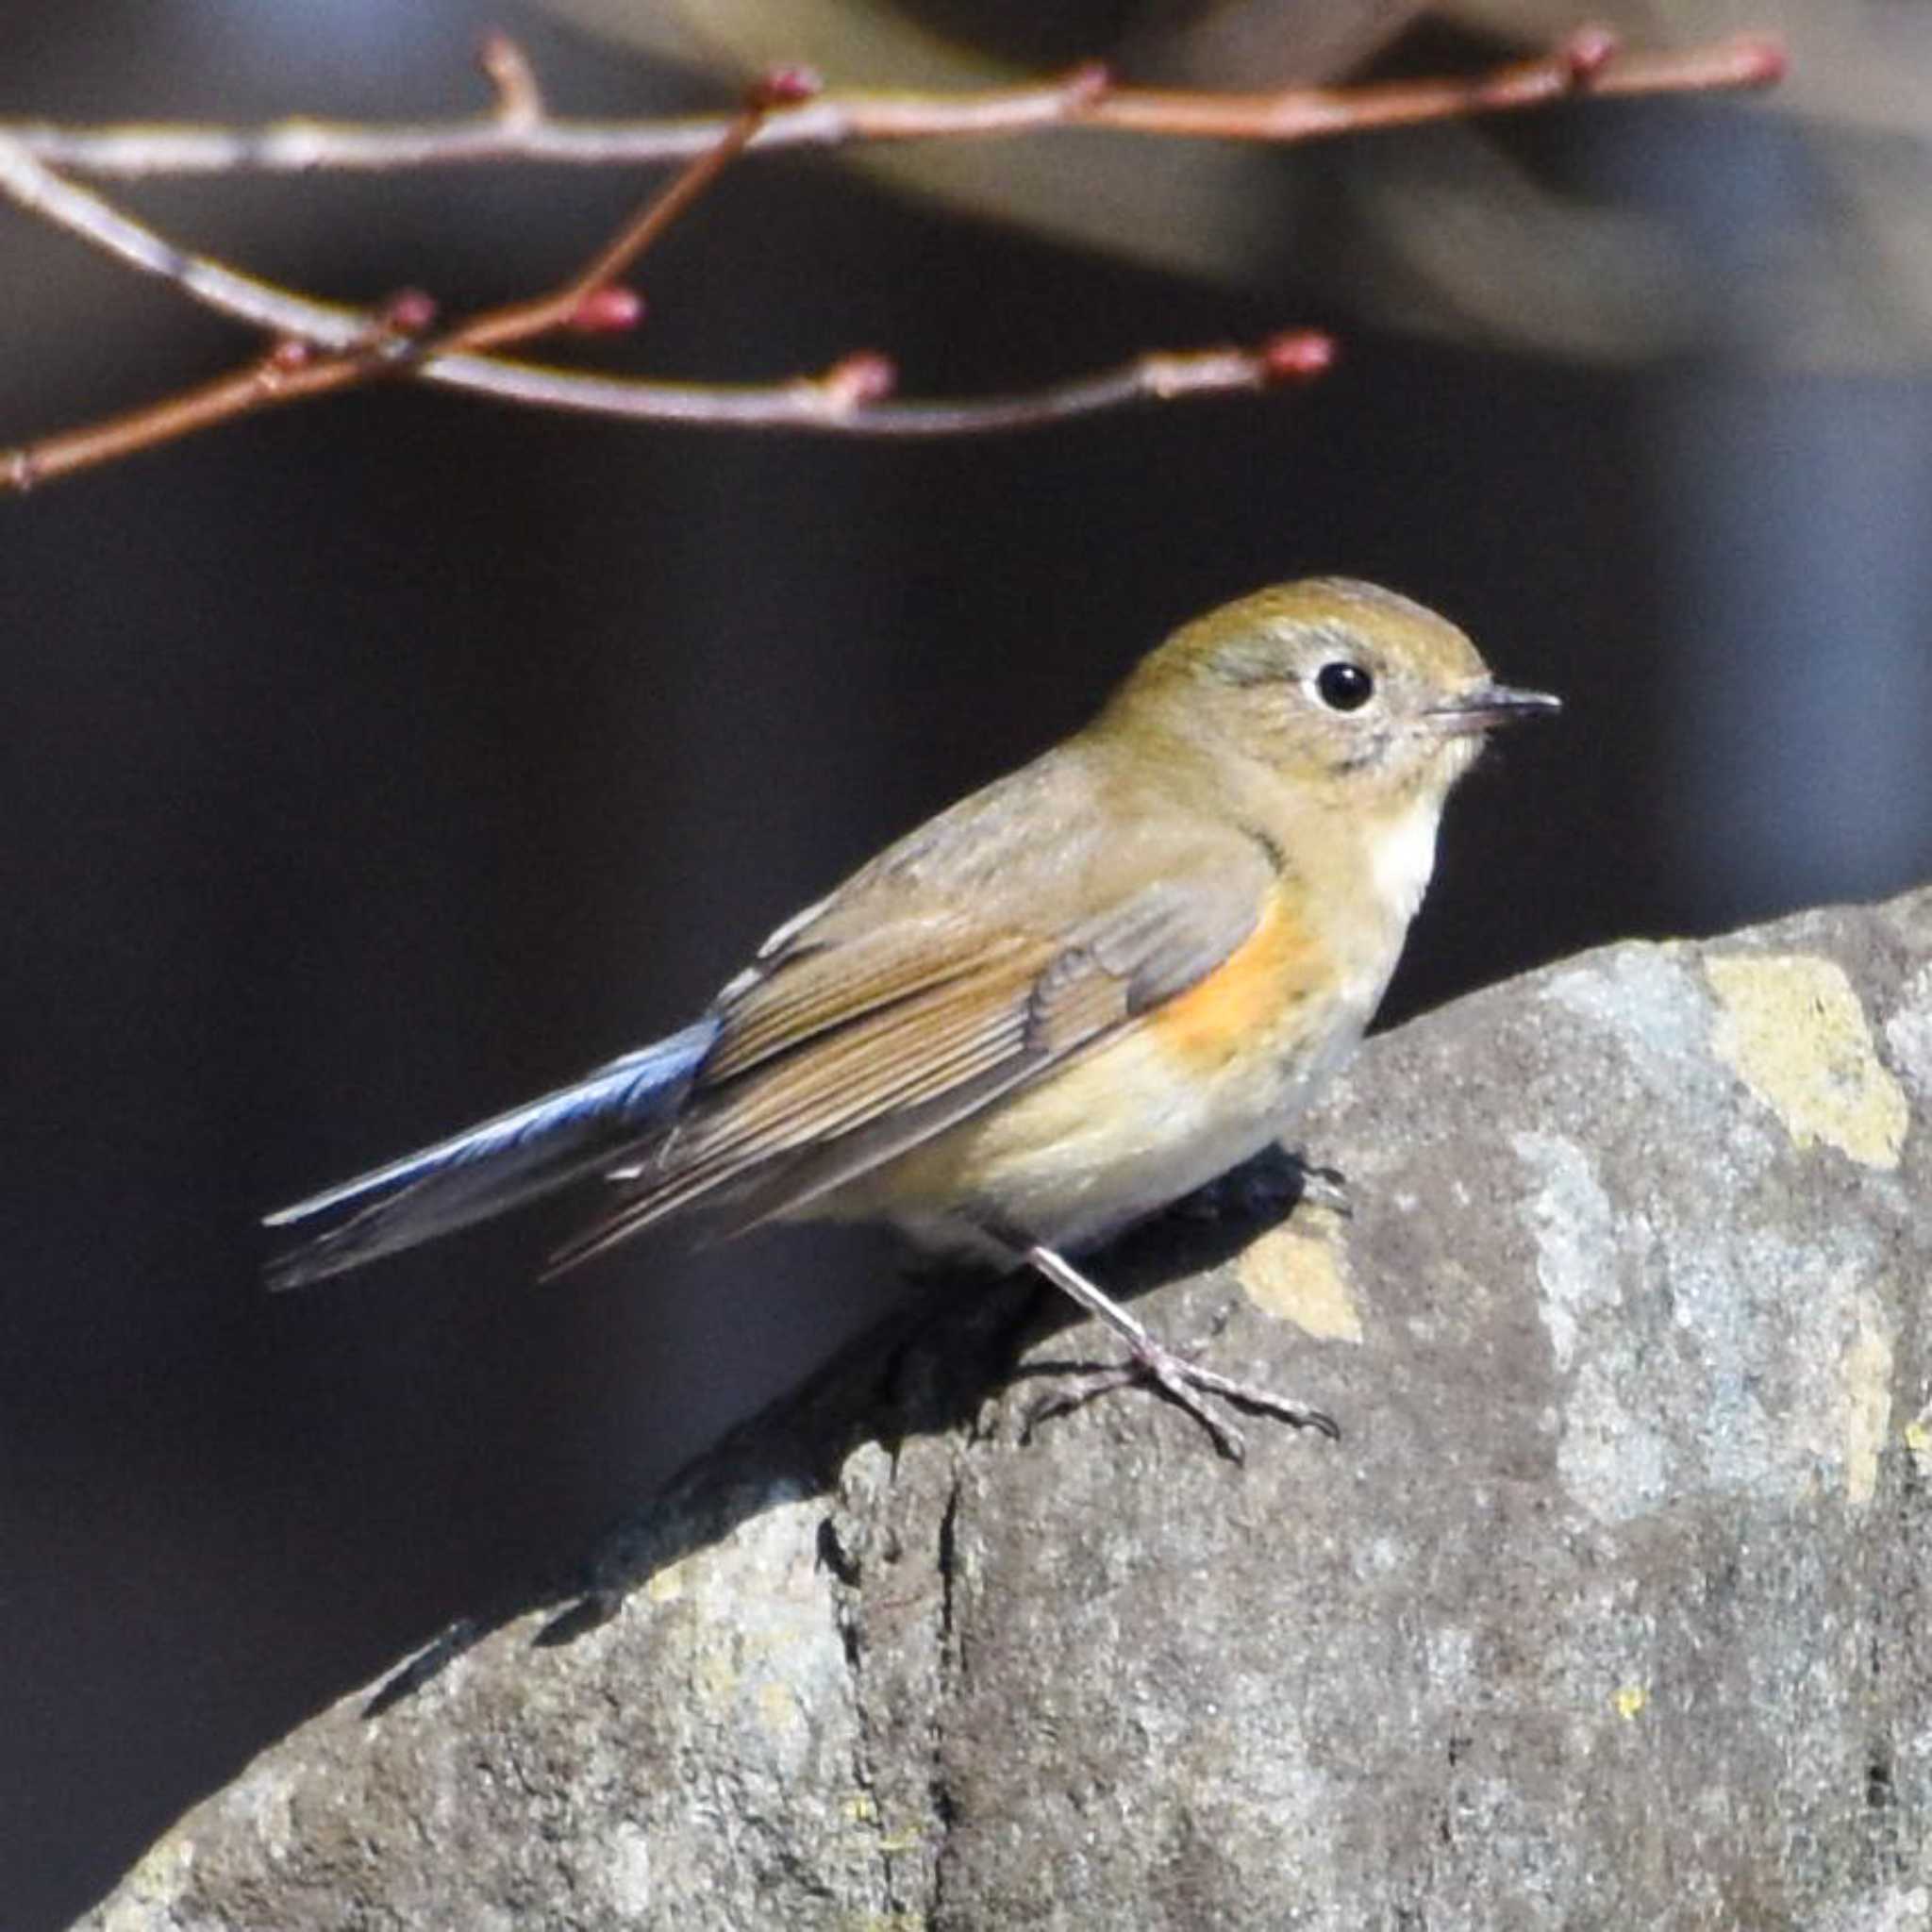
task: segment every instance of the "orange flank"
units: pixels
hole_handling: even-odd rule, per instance
[[[1284,891],[1278,886],[1269,893],[1255,930],[1217,969],[1147,1016],[1146,1025],[1164,1047],[1204,1074],[1221,1069],[1236,1055],[1251,1050],[1272,1034],[1297,1024],[1294,1015],[1308,988],[1323,981],[1322,949],[1288,909]]]

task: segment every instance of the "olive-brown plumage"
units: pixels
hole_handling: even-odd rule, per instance
[[[1493,685],[1466,636],[1417,604],[1369,585],[1328,577],[1260,591],[1187,625],[1139,664],[1087,728],[912,831],[774,933],[694,1026],[548,1097],[274,1217],[276,1225],[335,1221],[276,1267],[283,1284],[316,1279],[596,1172],[615,1184],[605,1212],[556,1262],[569,1267],[676,1210],[703,1207],[728,1231],[770,1219],[819,1215],[886,1219],[924,1247],[1036,1267],[1128,1336],[1141,1372],[1191,1407],[1232,1454],[1240,1438],[1198,1401],[1202,1387],[1304,1422],[1317,1417],[1170,1355],[1065,1259],[1230,1167],[1279,1135],[1369,1023],[1429,876],[1441,806],[1490,726],[1557,704]]]

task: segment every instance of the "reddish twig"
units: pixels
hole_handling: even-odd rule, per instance
[[[415,351],[415,359],[483,350],[530,341],[561,328],[601,325],[591,319],[603,312],[607,327],[618,318],[610,304],[600,299],[613,292],[613,285],[705,192],[747,147],[766,116],[781,102],[801,97],[812,84],[801,75],[788,73],[765,81],[709,149],[687,165],[660,193],[650,199],[576,275],[548,293],[480,314]],[[534,107],[537,98],[519,54],[513,62],[506,58],[507,37],[491,36],[499,66],[491,66],[507,101],[520,112]]]
[[[1148,135],[1293,142],[1341,134],[1534,108],[1569,97],[1697,92],[1766,87],[1783,78],[1786,64],[1782,45],[1767,36],[1741,37],[1668,53],[1626,56],[1610,29],[1594,25],[1579,28],[1552,52],[1472,76],[1398,81],[1357,88],[1295,88],[1269,93],[1204,94],[1191,92],[1123,91],[1108,97],[1084,117],[1094,124]]]
[[[647,382],[550,369],[481,353],[569,329],[625,326],[640,311],[634,293],[614,284],[744,149],[774,103],[804,91],[808,78],[785,75],[767,86],[708,152],[691,163],[576,274],[551,291],[431,332],[435,309],[425,295],[397,296],[373,318],[257,281],[208,258],[192,256],[0,141],[0,188],[127,263],[168,280],[225,315],[281,332],[275,349],[244,368],[180,394],[0,454],[0,491],[18,491],[259,410],[405,374],[523,403],[633,419],[717,427],[795,428],[874,437],[926,438],[1035,427],[1141,402],[1267,389],[1318,376],[1333,360],[1332,340],[1313,330],[1282,335],[1254,349],[1225,348],[1146,354],[1120,367],[1027,392],[963,401],[893,402],[894,367],[874,352],[847,357],[824,375],[770,385],[720,386]]]
[[[82,469],[97,466],[263,408],[345,388],[367,379],[373,364],[345,353],[319,359],[305,342],[290,340],[280,342],[255,363],[204,385],[98,423],[54,434],[38,441],[0,453],[0,491],[19,492]]]
[[[887,358],[868,352],[845,358],[824,375],[767,385],[679,384],[586,375],[474,352],[566,328],[622,325],[636,316],[636,297],[608,278],[627,269],[738,152],[721,146],[685,171],[580,272],[549,294],[482,314],[431,336],[432,308],[424,295],[396,296],[373,318],[254,281],[207,258],[191,257],[74,185],[47,176],[48,208],[126,262],[163,276],[225,315],[286,332],[269,355],[212,382],[102,422],[61,432],[0,456],[0,491],[20,491],[250,413],[402,374],[517,403],[633,420],[745,429],[794,428],[871,437],[935,437],[1034,427],[1141,402],[1270,389],[1320,375],[1333,361],[1334,344],[1317,330],[1292,331],[1252,349],[1224,348],[1147,354],[1117,368],[1023,393],[961,401],[894,402],[895,370]],[[0,180],[8,157],[0,142]]]
[[[1017,393],[958,400],[891,401],[897,375],[890,359],[871,351],[848,356],[822,375],[768,386],[645,383],[591,376],[519,363],[491,361],[489,379],[470,385],[502,398],[549,408],[710,428],[806,429],[856,437],[910,439],[992,433],[1039,427],[1138,404],[1272,390],[1316,378],[1332,366],[1338,350],[1332,338],[1315,329],[1285,332],[1252,348],[1230,346],[1145,353],[1115,368]]]
[[[1018,431],[1146,403],[1267,391],[1315,378],[1333,365],[1334,340],[1320,331],[1300,329],[1273,338],[1253,348],[1231,346],[1143,354],[1118,367],[1018,393],[958,400],[891,401],[897,373],[889,359],[869,351],[847,357],[822,375],[768,385],[698,385],[604,377],[493,358],[443,358],[425,363],[415,373],[506,401],[619,419],[708,428],[811,431],[862,438],[913,440]],[[308,360],[305,344],[285,342],[258,363],[202,387],[117,417],[0,453],[0,493],[14,492],[264,408],[352,387],[393,371],[393,364],[359,364],[347,354]]]
[[[434,304],[415,291],[394,299],[344,341],[337,314],[327,314],[320,351],[301,332],[285,336],[269,354],[241,371],[99,423],[64,431],[0,456],[0,488],[16,491],[254,412],[502,345],[526,341],[564,329],[605,329],[625,325],[641,311],[635,295],[613,285],[744,149],[771,108],[806,92],[805,78],[788,72],[763,83],[709,150],[690,163],[572,277],[546,294],[480,313],[432,337]],[[212,263],[195,262],[98,203],[98,211],[111,217],[118,243],[139,242],[138,260],[187,287],[229,293],[257,287]],[[541,111],[521,58],[500,36],[485,58],[508,108]],[[276,308],[288,320],[307,321],[278,291]],[[53,176],[45,188],[65,188]]]
[[[1103,69],[1084,68],[1062,81],[963,93],[873,92],[827,95],[768,116],[754,143],[755,152],[891,142],[1008,136],[1051,127],[1104,127],[1154,136],[1292,142],[1376,127],[1533,108],[1569,94],[1625,95],[1759,88],[1775,83],[1785,71],[1783,47],[1772,37],[1747,36],[1671,51],[1623,54],[1607,29],[1587,26],[1556,53],[1467,79],[1399,81],[1360,88],[1290,88],[1267,92],[1226,94],[1111,87]],[[484,65],[497,98],[492,113],[425,124],[358,125],[300,118],[257,127],[114,125],[87,128],[0,121],[0,138],[47,166],[97,178],[242,173],[390,172],[421,167],[514,162],[601,166],[686,162],[716,143],[727,124],[713,116],[623,123],[555,118],[546,112],[526,62],[508,41],[493,35],[484,47]]]
[[[0,491],[16,491],[267,408],[399,375],[537,406],[706,426],[808,428],[854,435],[922,437],[1030,427],[1145,401],[1263,389],[1319,375],[1333,361],[1333,341],[1313,330],[1282,335],[1252,350],[1229,348],[1143,355],[1124,366],[1024,393],[965,401],[894,402],[891,363],[872,352],[847,357],[824,375],[758,387],[648,382],[543,367],[489,353],[563,331],[596,332],[633,326],[642,305],[619,280],[741,153],[765,146],[1012,133],[1025,127],[1098,125],[1153,135],[1289,142],[1367,128],[1533,107],[1568,94],[1648,92],[1766,85],[1783,71],[1774,42],[1744,39],[1664,55],[1623,57],[1607,29],[1585,28],[1550,55],[1470,78],[1234,95],[1113,89],[1104,68],[1090,65],[1048,87],[960,96],[864,95],[811,103],[817,81],[801,72],[773,75],[732,120],[656,124],[586,136],[584,125],[553,121],[524,55],[505,36],[490,36],[480,55],[496,101],[487,120],[430,129],[348,129],[289,122],[260,134],[151,128],[82,132],[0,125],[0,194],[129,266],[163,279],[201,304],[273,336],[276,346],[238,372],[101,423],[58,433],[0,456]],[[374,314],[320,301],[182,250],[50,166],[125,174],[291,167],[402,167],[446,161],[516,158],[587,160],[679,158],[686,165],[587,264],[553,291],[433,330],[434,308],[425,296],[396,297]]]

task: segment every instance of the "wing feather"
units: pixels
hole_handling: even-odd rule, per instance
[[[725,1103],[699,1110],[673,1148],[677,1176],[700,1170],[708,1174],[765,1159],[866,1124],[888,1108],[924,1097],[1012,1058],[1024,1049],[1027,1022],[1025,995],[1034,974],[1005,972],[983,975],[968,993],[958,985],[850,1023],[838,1035],[748,1076]]]
[[[625,1196],[553,1261],[552,1272],[576,1264],[650,1223],[694,1203],[722,1208],[732,1227],[791,1211],[1039,1076],[1200,980],[1253,933],[1276,873],[1262,846],[1234,826],[1162,813],[1113,819],[1089,809],[1087,791],[1068,792],[1060,838],[1041,837],[1044,797],[995,828],[997,787],[930,824],[780,931],[713,1008],[721,1029],[675,1127],[625,1181]],[[1041,790],[1048,783],[1038,766],[1009,781]]]
[[[908,930],[890,930],[869,944],[803,950],[785,958],[781,967],[751,980],[728,1005],[729,1029],[704,1069],[708,1085],[728,1079],[842,1024],[851,1015],[933,991],[997,960],[1002,951],[1017,953],[1037,944],[1016,934],[990,942],[955,913],[920,919]]]

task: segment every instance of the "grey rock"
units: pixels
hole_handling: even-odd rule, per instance
[[[1932,890],[1875,908],[1831,908],[1702,944],[1621,944],[1470,998],[1369,1044],[1305,1130],[1309,1149],[1347,1173],[1353,1216],[1306,1205],[1250,1241],[1252,1217],[1172,1216],[1097,1264],[1162,1334],[1338,1416],[1341,1443],[1254,1419],[1245,1466],[1221,1461],[1190,1418],[1132,1390],[1028,1428],[1043,1366],[1111,1352],[1023,1285],[982,1286],[872,1338],[698,1464],[604,1554],[591,1593],[455,1635],[375,1698],[352,1696],[303,1726],[167,1833],[84,1924],[93,1928],[505,1927],[1801,1927],[1862,1932],[1932,1924]]]

